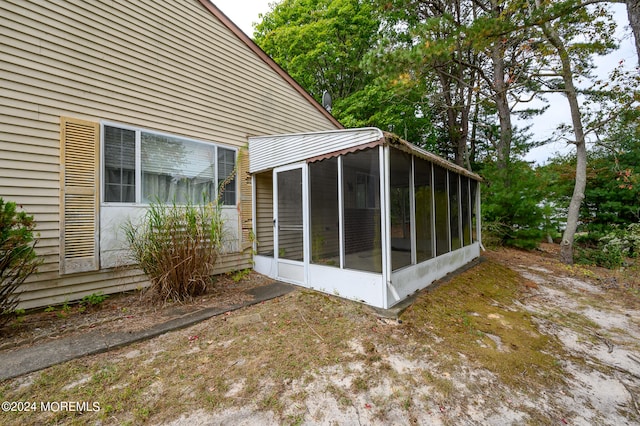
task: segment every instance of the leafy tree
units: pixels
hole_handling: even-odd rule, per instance
[[[592,68],[591,59],[594,54],[604,54],[614,47],[611,37],[613,27],[609,24],[610,18],[604,8],[598,8],[592,12],[585,8],[581,8],[568,15],[555,20],[543,20],[538,26],[541,32],[542,37],[537,47],[538,61],[547,68],[545,84],[550,91],[558,91],[564,94],[567,98],[571,115],[571,130],[573,138],[569,140],[576,146],[576,168],[574,189],[569,205],[565,230],[562,237],[560,259],[565,263],[573,263],[573,243],[578,224],[580,207],[584,198],[586,183],[587,154],[585,125],[578,97],[578,90],[575,80],[581,76],[589,78],[589,72]],[[536,0],[529,13],[537,19],[546,15],[551,17],[556,11],[556,4],[547,0]]]
[[[586,174],[587,181],[584,201],[581,207],[579,219],[579,230],[588,232],[588,241],[595,241],[608,232],[611,227],[616,225],[625,226],[640,222],[640,122],[638,118],[640,111],[630,110],[611,125],[609,131],[589,155]],[[564,215],[572,193],[575,179],[576,155],[556,156],[547,165],[537,168],[547,187],[545,199],[549,204],[559,207]]]
[[[416,80],[424,79],[437,89],[428,95],[434,110],[432,115],[443,128],[450,155],[456,163],[470,167],[480,147],[491,147],[491,157],[503,168],[510,160],[514,139],[513,114],[529,116],[541,110],[522,109],[523,103],[531,101],[540,85],[532,76],[536,64],[529,27],[524,25],[527,15],[521,12],[526,3],[522,0],[501,1],[493,0],[396,0],[381,2],[389,10],[386,21],[388,30],[376,56],[379,63],[384,61],[390,74],[405,75]],[[491,136],[490,140],[482,141],[483,134]]]
[[[467,147],[470,130],[469,126],[475,92],[478,82],[478,71],[481,67],[479,55],[467,44],[458,42],[457,36],[462,26],[473,19],[473,6],[468,2],[442,1],[396,0],[381,2],[381,8],[384,12],[383,38],[376,52],[369,59],[369,68],[383,69],[387,76],[414,81],[416,87],[431,87],[435,90],[423,93],[433,111],[432,116],[440,127],[443,136],[436,151],[463,166],[467,155]]]
[[[571,125],[560,128],[559,137],[565,137],[577,147],[577,169],[564,171],[571,179],[574,197],[561,198],[559,191],[552,206],[559,209],[570,205],[563,256],[569,262],[575,232],[586,205],[581,207],[587,179],[587,135],[604,135],[612,120],[621,110],[632,107],[638,83],[620,73],[609,81],[600,81],[587,88],[579,80],[589,80],[593,55],[607,52],[614,47],[611,36],[614,25],[608,17],[604,0],[335,0],[286,0],[273,7],[256,29],[256,41],[318,100],[326,89],[334,96],[334,115],[347,126],[374,126],[389,129],[461,165],[487,170],[491,177],[490,183],[496,190],[493,218],[507,221],[517,230],[539,230],[547,226],[536,208],[530,208],[532,217],[528,220],[513,212],[505,215],[494,213],[507,207],[508,185],[515,184],[513,194],[525,193],[521,182],[510,178],[522,173],[533,194],[538,194],[537,182],[518,160],[535,143],[525,129],[515,129],[511,122],[514,113],[528,118],[540,111],[521,108],[525,101],[542,98],[545,92],[561,92],[567,97],[572,115]],[[474,160],[495,164],[504,172],[498,173],[492,164],[473,164]],[[628,79],[626,84],[613,87],[610,82]]]
[[[587,186],[581,219],[586,225],[586,230],[598,236],[604,233],[612,225],[627,225],[640,222],[640,109],[630,109],[617,120],[610,128],[606,137],[591,155],[587,180]]]
[[[640,0],[626,0],[627,10],[629,22],[634,34],[635,42],[637,53],[639,63],[640,61]]]
[[[387,81],[381,77],[359,91],[352,94],[344,99],[338,99],[334,104],[334,114],[340,117],[340,121],[347,127],[363,127],[372,126],[397,133],[405,139],[434,152],[438,151],[437,142],[441,137],[441,131],[434,123],[431,113],[431,109],[424,94],[428,89],[417,88],[414,83],[401,80]]]
[[[374,76],[364,70],[360,65],[361,59],[375,45],[380,24],[370,1],[354,0],[285,0],[280,3],[271,3],[271,11],[261,16],[263,20],[255,26],[254,41],[279,64],[312,95],[320,102],[323,91],[328,91],[336,100],[343,99],[367,86],[374,80]]]
[[[376,12],[373,0],[286,0],[278,4],[273,4],[270,12],[264,15],[261,23],[256,26],[255,41],[308,91],[319,101],[324,91],[329,92],[333,99],[332,114],[347,127],[374,126],[386,130],[391,130],[419,145],[432,148],[437,138],[438,130],[432,123],[429,104],[424,96],[428,91],[425,81],[416,83],[405,78],[386,78],[377,67],[369,69],[363,65],[363,57],[378,44],[378,31],[384,16]]]

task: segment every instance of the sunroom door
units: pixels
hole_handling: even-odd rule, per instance
[[[305,261],[306,256],[305,231],[306,204],[304,200],[306,196],[306,188],[303,184],[306,170],[301,166],[278,168],[274,170],[274,210],[275,240],[274,255],[277,267],[277,277],[283,281],[301,284],[305,283]]]

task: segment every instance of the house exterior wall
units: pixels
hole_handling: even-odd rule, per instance
[[[144,286],[147,279],[137,270],[112,268],[74,274],[60,274],[61,223],[61,117],[69,117],[96,123],[111,122],[239,148],[245,146],[249,136],[337,129],[339,125],[269,63],[242,39],[238,29],[227,25],[198,0],[159,2],[154,0],[128,1],[29,1],[0,1],[0,170],[0,196],[17,203],[36,218],[38,238],[37,253],[45,260],[37,273],[22,286],[21,306],[27,308],[59,303],[96,292],[111,293]],[[228,254],[219,265],[219,271],[249,267],[249,252]],[[252,191],[240,190],[236,208],[246,205]],[[232,215],[241,234],[240,215]]]

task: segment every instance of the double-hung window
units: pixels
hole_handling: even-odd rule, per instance
[[[105,124],[103,128],[103,200],[108,203],[178,203],[210,201],[218,199],[221,205],[236,205],[236,183],[235,172],[236,150],[216,145],[175,136]]]

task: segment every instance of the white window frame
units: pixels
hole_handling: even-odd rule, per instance
[[[141,149],[141,136],[143,132],[160,136],[175,138],[189,142],[208,145],[214,148],[215,166],[214,173],[216,198],[218,195],[219,186],[218,173],[218,148],[233,150],[236,163],[238,156],[238,148],[233,146],[196,139],[191,138],[179,135],[161,132],[139,127],[106,121],[100,121],[100,195],[101,205],[108,206],[149,206],[149,203],[142,201],[142,172]],[[135,132],[135,202],[105,202],[105,172],[104,168],[105,160],[104,156],[105,154],[104,142],[105,126],[118,128],[133,131]],[[239,180],[236,175],[235,184],[235,204],[221,205],[222,208],[236,208],[239,201]]]

